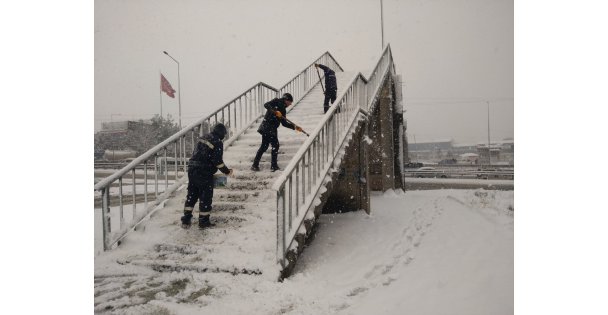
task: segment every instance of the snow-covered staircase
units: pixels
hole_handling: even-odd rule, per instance
[[[345,73],[328,51],[282,87],[277,89],[260,82],[214,112],[178,132],[146,152],[118,171],[95,184],[96,197],[101,204],[100,219],[103,235],[103,250],[95,258],[95,312],[143,314],[159,308],[153,301],[161,300],[172,303],[205,303],[210,295],[217,297],[230,290],[245,290],[244,297],[256,292],[256,287],[281,279],[291,272],[317,217],[329,198],[340,198],[339,203],[354,209],[370,206],[359,199],[352,205],[353,194],[369,197],[369,185],[365,179],[370,161],[365,157],[370,143],[367,131],[380,116],[378,104],[383,103],[391,112],[396,104],[389,94],[394,82],[395,70],[389,45],[387,46],[367,79],[360,73]],[[225,188],[216,188],[214,192],[212,218],[217,225],[205,230],[181,228],[179,219],[182,215],[187,183],[182,164],[193,147],[195,136],[206,132],[218,121],[230,127],[230,137],[225,142],[224,162],[236,172]],[[311,137],[283,127],[279,128],[280,151],[278,163],[282,171],[270,172],[270,147],[261,160],[259,173],[249,169],[262,139],[257,130],[264,112],[262,104],[285,92],[293,94],[296,102],[286,116],[309,133]],[[329,64],[335,70],[338,81],[338,97],[333,107],[327,114],[323,113],[323,95],[313,63]],[[169,186],[162,169],[178,177],[176,183]],[[138,188],[135,177],[144,180]],[[392,148],[394,142],[382,144]],[[164,190],[158,191],[159,185],[164,185]],[[381,87],[384,95],[380,102]],[[140,194],[154,198],[141,198]]]
[[[163,272],[183,272],[249,274],[278,280],[281,269],[276,256],[277,218],[275,192],[271,190],[272,185],[281,172],[270,172],[270,147],[260,162],[261,172],[254,172],[249,169],[261,141],[261,136],[257,131],[261,118],[225,149],[224,160],[227,166],[234,169],[235,177],[229,178],[227,187],[214,189],[212,219],[217,225],[213,228],[200,230],[194,226],[188,230],[182,229],[179,223],[186,195],[185,185],[180,188],[151,219],[145,222],[139,230],[129,234],[118,248],[103,253],[96,258],[95,267],[96,309],[103,310],[105,303],[128,294],[135,283],[139,285],[138,292],[155,289],[147,283],[163,282]],[[323,117],[323,92],[318,84],[288,112],[286,117],[307,131],[314,130]],[[279,127],[280,148],[278,162],[280,167],[284,169],[306,139],[306,135],[287,128]],[[337,72],[338,91],[344,90],[355,73]],[[146,281],[141,280],[147,276],[152,277]]]

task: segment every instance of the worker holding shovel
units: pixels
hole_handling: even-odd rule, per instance
[[[293,99],[292,94],[286,93],[280,98],[276,98],[264,104],[267,111],[261,124],[257,131],[262,135],[262,142],[251,167],[251,170],[256,171],[260,171],[259,164],[262,156],[270,144],[272,146],[271,155],[271,171],[274,172],[280,169],[277,162],[280,143],[279,142],[277,129],[281,123],[286,128],[297,130],[295,131],[303,132],[302,128],[287,119],[286,118],[286,108],[293,104]]]
[[[320,68],[324,71],[325,79],[325,88],[323,88],[323,84],[321,83],[322,88],[325,96],[323,105],[325,114],[329,109],[329,103],[333,104],[337,97],[337,85],[335,72],[328,67],[321,64],[315,64],[316,68]],[[318,77],[319,75],[319,80],[321,79],[317,69]]]

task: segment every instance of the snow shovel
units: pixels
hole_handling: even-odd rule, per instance
[[[284,119],[288,122],[296,126],[299,126],[288,119],[284,117],[282,118]],[[310,135],[302,129],[302,133],[303,133],[309,137]]]
[[[307,133],[307,132],[302,129],[302,133],[303,133],[308,136],[307,137],[311,136]]]
[[[317,67],[316,66],[317,75],[318,73],[319,81],[320,83],[324,94],[325,94],[325,90],[321,79],[320,74]]]

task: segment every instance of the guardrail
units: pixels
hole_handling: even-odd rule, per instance
[[[155,208],[185,181],[187,159],[195,146],[197,138],[208,132],[217,123],[224,123],[228,130],[225,146],[229,145],[264,113],[263,104],[276,97],[277,93],[276,89],[264,83],[260,82],[209,115],[191,124],[146,152],[118,171],[96,184],[93,190],[101,192],[101,210],[103,229],[104,250],[108,250],[120,242],[123,237],[154,211]],[[111,219],[110,188],[114,182],[118,182],[118,228],[113,232]],[[130,174],[132,187],[131,206],[131,218],[130,222],[125,222],[125,202],[128,197],[123,194],[123,181]],[[136,189],[139,184],[143,189],[143,211],[137,211],[137,205],[142,202],[136,198]],[[154,201],[148,200],[148,188],[150,184],[154,186]],[[177,178],[183,177],[169,187],[168,172]],[[144,182],[136,182],[136,170],[143,171]],[[159,194],[159,184],[164,185],[163,193]],[[148,175],[149,169],[153,169],[152,177]],[[159,180],[159,175],[165,178]],[[169,161],[173,161],[170,166]],[[153,167],[148,166],[153,163]]]
[[[440,178],[463,177],[483,178],[486,179],[493,178],[514,179],[514,171],[510,170],[500,171],[488,171],[466,170],[462,170],[449,169],[445,170],[404,170],[404,177],[431,177]]]
[[[322,185],[325,178],[338,159],[339,154],[359,117],[368,115],[368,111],[374,107],[382,84],[390,72],[394,72],[394,66],[389,44],[385,49],[371,74],[369,80],[365,79],[361,73],[355,75],[348,87],[330,108],[316,129],[314,130],[276,181],[272,188],[276,193],[277,217],[277,260],[284,268],[286,265],[286,254],[293,249],[295,238],[302,226]]]

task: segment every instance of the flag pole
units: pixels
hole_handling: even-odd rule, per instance
[[[160,101],[160,113],[161,121],[163,117],[162,110],[162,80],[161,81],[161,87],[159,91]],[[159,69],[159,73],[161,77],[162,78],[162,74]]]
[[[179,62],[165,51],[163,51],[163,53],[170,57],[173,61],[175,61],[177,65],[178,75],[178,94],[179,114],[179,127],[180,131],[182,129],[181,118],[181,94],[180,75],[180,67]]]

